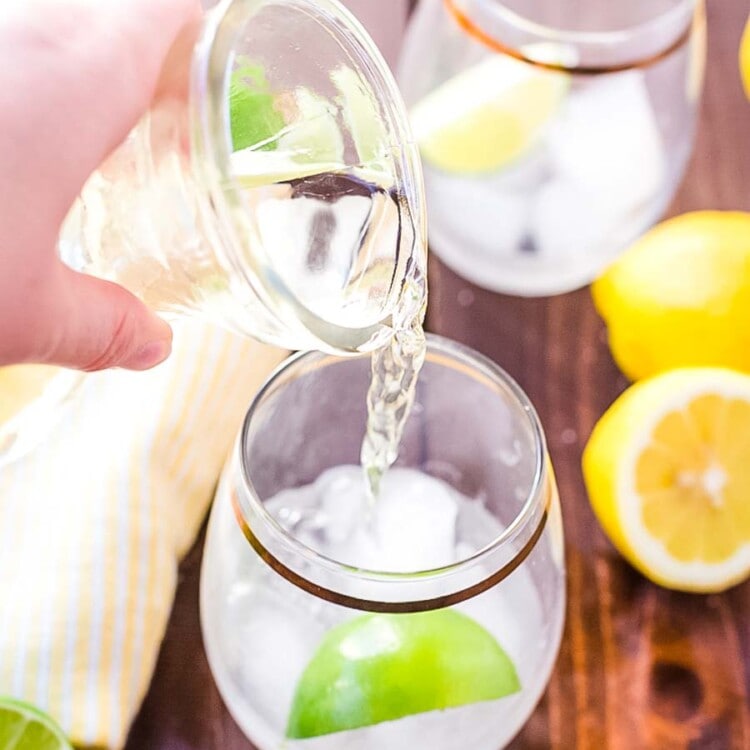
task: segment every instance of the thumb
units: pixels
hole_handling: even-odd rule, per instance
[[[171,352],[172,334],[170,326],[151,311],[133,295],[118,285],[75,272],[63,266],[55,276],[54,287],[46,296],[47,311],[39,311],[46,319],[40,321],[37,329],[42,335],[35,340],[42,345],[33,357],[38,361],[89,371],[118,367],[133,370],[146,370],[165,360]]]

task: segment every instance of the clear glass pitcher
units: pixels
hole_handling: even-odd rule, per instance
[[[705,61],[705,14],[702,0],[632,0],[626,3],[597,0],[422,0],[411,20],[399,67],[399,79],[424,162],[431,249],[459,274],[481,286],[501,292],[530,296],[562,293],[586,285],[627,246],[661,217],[674,195],[692,149]]]
[[[199,314],[232,329],[289,348],[319,349],[340,354],[373,350],[390,337],[392,320],[424,304],[426,251],[420,162],[410,134],[405,108],[390,71],[371,39],[351,14],[334,0],[226,0],[207,12],[201,28],[176,44],[164,72],[164,80],[177,81],[156,103],[123,144],[90,179],[62,229],[60,255],[73,268],[121,283],[159,312]]]

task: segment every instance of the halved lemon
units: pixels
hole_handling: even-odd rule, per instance
[[[722,591],[750,575],[750,377],[727,369],[693,368],[672,371],[640,382],[624,393],[597,423],[583,455],[583,473],[592,506],[610,540],[631,563],[653,581],[668,588],[700,592]]]
[[[411,110],[412,127],[424,159],[439,169],[453,173],[485,173],[499,170],[525,153],[535,143],[542,128],[555,113],[569,88],[569,76],[563,73],[545,70],[497,53],[450,79],[431,92]]]

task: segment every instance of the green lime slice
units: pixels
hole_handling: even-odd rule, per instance
[[[65,737],[62,731],[51,718],[32,706],[13,699],[0,697],[0,750],[72,750],[71,746]]]
[[[431,612],[403,615],[364,615],[329,631],[301,677],[297,687],[287,727],[287,738],[302,739],[369,726],[415,714],[503,698],[520,690],[521,686],[513,663],[494,637],[473,619],[454,610],[447,609]]]
[[[276,146],[275,136],[281,131],[285,124],[283,116],[275,107],[275,97],[271,91],[262,66],[245,61],[231,75],[229,98],[230,124],[234,152],[252,146],[264,150],[274,150]]]

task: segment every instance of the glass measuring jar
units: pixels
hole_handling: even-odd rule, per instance
[[[220,484],[210,520],[201,576],[201,622],[210,666],[226,704],[243,731],[260,750],[312,747],[322,750],[369,749],[493,750],[506,745],[525,723],[548,683],[560,642],[565,608],[565,569],[559,501],[541,427],[531,404],[517,385],[491,361],[456,343],[429,335],[426,359],[396,465],[384,478],[380,496],[367,517],[359,448],[366,421],[365,396],[370,376],[367,358],[338,358],[316,352],[295,356],[279,369],[255,399]]]
[[[177,42],[164,70],[164,78],[180,82],[157,101],[123,144],[90,179],[64,225],[60,242],[60,256],[72,267],[122,284],[154,309],[170,314],[199,314],[233,330],[289,348],[318,349],[340,354],[377,349],[390,335],[393,316],[407,319],[424,304],[426,251],[420,162],[411,138],[404,106],[390,71],[371,39],[353,16],[334,0],[225,0],[206,13],[201,28]]]
[[[460,275],[487,289],[525,296],[558,294],[586,285],[664,213],[677,189],[693,145],[706,55],[705,11],[702,0],[633,0],[624,3],[595,0],[422,0],[412,18],[399,64],[399,81],[411,113],[415,137],[422,146],[431,249]]]

